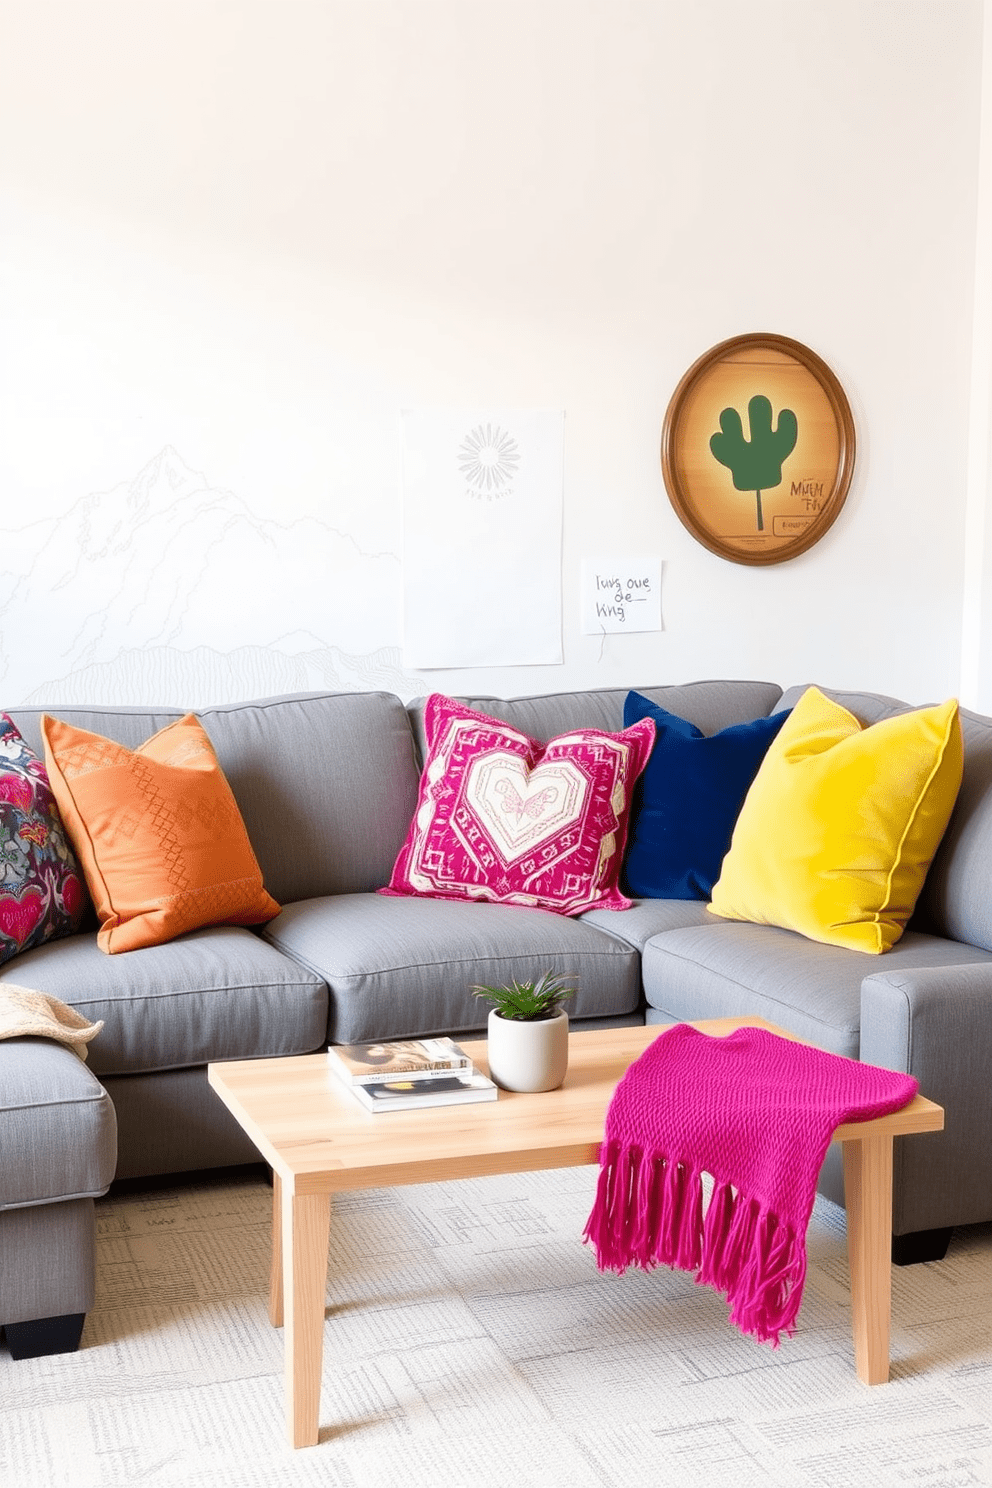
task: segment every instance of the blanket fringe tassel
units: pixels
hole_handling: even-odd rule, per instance
[[[753,1199],[734,1191],[730,1183],[716,1182],[704,1218],[702,1174],[675,1160],[647,1152],[636,1146],[610,1143],[602,1159],[595,1200],[583,1237],[596,1248],[598,1268],[622,1273],[630,1264],[648,1270],[660,1264],[694,1273],[697,1284],[708,1284],[727,1297],[730,1319],[741,1331],[778,1346],[781,1332],[791,1337],[801,1302],[807,1263],[804,1238]]]

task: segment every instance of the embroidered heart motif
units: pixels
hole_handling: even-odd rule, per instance
[[[34,791],[30,782],[19,775],[11,773],[0,776],[0,800],[11,804],[25,812],[30,810],[34,799]]]
[[[75,873],[67,873],[62,885],[62,903],[64,912],[73,920],[82,907],[84,892],[81,880]]]
[[[589,787],[589,780],[572,760],[562,759],[544,762],[530,772],[523,760],[513,755],[496,752],[475,759],[467,771],[462,802],[469,806],[504,860],[509,863],[534,852],[570,824],[578,825],[582,818]]]
[[[26,893],[19,899],[0,895],[0,932],[19,945],[23,945],[37,925],[42,916],[43,906],[39,895],[35,893]]]

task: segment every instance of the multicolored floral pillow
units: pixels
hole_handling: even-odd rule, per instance
[[[542,908],[573,916],[591,908],[624,909],[631,903],[617,889],[633,788],[650,755],[655,735],[654,723],[648,718],[616,734],[580,728],[542,745],[505,723],[478,713],[435,693],[426,701],[424,721],[428,751],[414,818],[385,893],[485,901]]]
[[[65,833],[43,762],[26,743],[10,718],[4,713],[0,717],[0,963],[47,940],[67,935],[79,929],[88,900],[83,879]]]

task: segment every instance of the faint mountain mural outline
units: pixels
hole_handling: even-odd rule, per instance
[[[352,535],[313,515],[282,522],[256,513],[236,494],[213,486],[167,445],[132,481],[80,498],[62,515],[38,519],[3,534],[0,580],[0,678],[7,707],[21,701],[73,701],[80,687],[93,702],[201,704],[330,685],[346,691],[381,685],[410,696],[423,690],[421,680],[400,665],[400,557],[392,551],[366,552]],[[255,678],[262,691],[245,692]]]

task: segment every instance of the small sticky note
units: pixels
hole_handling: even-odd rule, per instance
[[[662,629],[661,608],[661,557],[583,559],[581,581],[582,611],[582,633],[593,634],[654,631]]]

